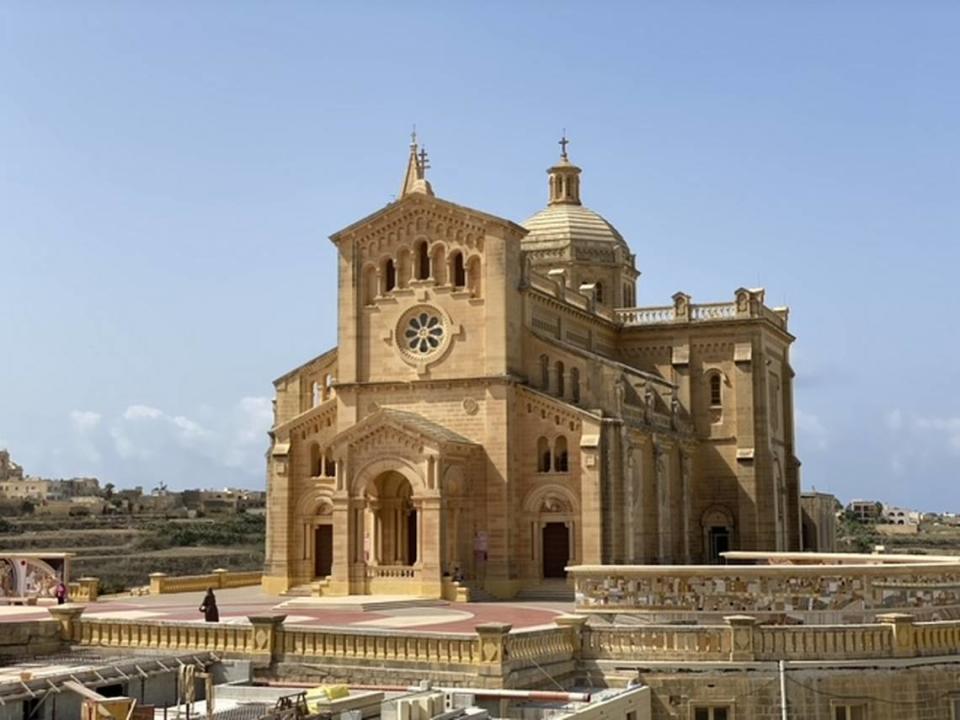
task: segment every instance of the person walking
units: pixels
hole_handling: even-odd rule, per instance
[[[219,622],[219,611],[217,605],[215,596],[212,588],[208,588],[202,604],[198,610],[204,614],[204,620],[207,622]]]
[[[68,591],[67,587],[62,580],[58,582],[55,591],[55,596],[57,600],[57,604],[60,605],[64,604],[66,602]]]

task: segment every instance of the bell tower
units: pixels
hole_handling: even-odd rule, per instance
[[[569,142],[564,133],[559,143],[561,147],[561,157],[559,162],[548,170],[549,180],[549,200],[548,205],[581,205],[580,196],[580,177],[581,169],[570,162],[568,156],[566,148]]]

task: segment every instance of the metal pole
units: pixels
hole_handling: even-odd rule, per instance
[[[781,659],[778,664],[779,668],[780,699],[781,713],[781,720],[788,720],[787,702],[786,695],[785,666],[785,662]]]

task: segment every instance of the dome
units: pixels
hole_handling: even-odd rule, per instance
[[[626,243],[621,235],[609,222],[596,212],[579,204],[551,204],[522,223],[529,232],[522,242],[523,249],[541,249],[566,247],[572,243],[599,243],[620,245],[627,249]]]

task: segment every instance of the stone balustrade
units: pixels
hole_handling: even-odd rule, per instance
[[[474,634],[358,628],[287,626],[283,615],[250,616],[248,624],[83,618],[83,605],[67,605],[49,608],[59,625],[61,640],[73,645],[135,651],[213,652],[222,656],[252,659],[260,667],[285,663],[328,668],[329,674],[360,668],[378,668],[383,673],[487,687],[505,687],[542,680],[544,666],[572,674],[578,664],[602,662],[681,662],[738,663],[748,662],[860,660],[950,656],[960,652],[960,621],[917,622],[913,616],[901,613],[882,613],[874,624],[788,626],[759,624],[753,616],[727,615],[721,625],[626,625],[588,624],[585,616],[560,616],[552,627],[513,630],[509,624],[489,623],[476,626]]]
[[[806,553],[795,559],[789,554],[728,553],[728,560],[764,561],[762,565],[681,566],[576,566],[568,569],[575,579],[576,612],[642,614],[652,622],[679,621],[715,621],[727,614],[746,613],[767,621],[824,624],[871,622],[880,612],[905,611],[927,621],[960,617],[960,557],[908,556],[859,556],[843,558]]]
[[[201,592],[210,588],[221,589],[261,585],[262,571],[231,571],[224,569],[217,569],[208,574],[189,576],[170,576],[165,573],[160,572],[150,573],[150,594],[162,594],[186,592]]]
[[[95,602],[99,596],[99,590],[100,580],[96,577],[82,577],[77,580],[68,583],[68,597],[71,602],[79,602],[84,603]]]

